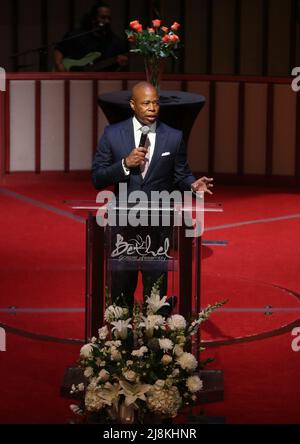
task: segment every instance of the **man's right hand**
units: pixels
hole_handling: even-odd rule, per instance
[[[143,147],[137,147],[139,148],[134,148],[130,153],[125,159],[125,163],[128,168],[136,167],[139,166],[143,165],[145,161],[145,157],[147,153],[147,149]]]

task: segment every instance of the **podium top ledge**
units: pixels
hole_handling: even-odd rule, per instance
[[[109,209],[117,211],[131,210],[144,211],[186,211],[209,212],[224,212],[222,203],[218,202],[205,203],[204,205],[187,204],[185,205],[166,205],[162,206],[145,204],[144,206],[142,202],[138,204],[138,207],[136,203],[129,205],[121,202],[116,205],[98,203],[94,201],[90,200],[72,200],[63,202],[67,205],[74,211],[79,212],[89,212],[93,213],[99,210],[104,210]]]

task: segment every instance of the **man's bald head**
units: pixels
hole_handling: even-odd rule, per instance
[[[157,90],[151,83],[144,81],[142,81],[133,86],[132,91],[132,99],[133,99],[146,91],[150,91],[157,94]]]
[[[132,96],[130,101],[130,105],[136,117],[141,123],[146,124],[150,124],[154,123],[158,115],[159,109],[159,98],[157,90],[153,85],[149,83],[144,81],[136,84],[132,89]]]

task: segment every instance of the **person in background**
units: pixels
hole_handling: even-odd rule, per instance
[[[128,49],[127,43],[114,34],[111,28],[111,10],[109,6],[102,2],[97,2],[91,9],[82,19],[79,29],[66,33],[62,41],[56,44],[54,50],[54,65],[55,71],[61,72],[72,71],[111,71],[124,70],[129,61],[126,53]]]

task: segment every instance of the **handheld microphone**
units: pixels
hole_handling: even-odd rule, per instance
[[[150,128],[146,125],[141,128],[141,132],[142,132],[139,144],[139,147],[145,147],[146,142],[148,133],[149,133],[150,129]]]

